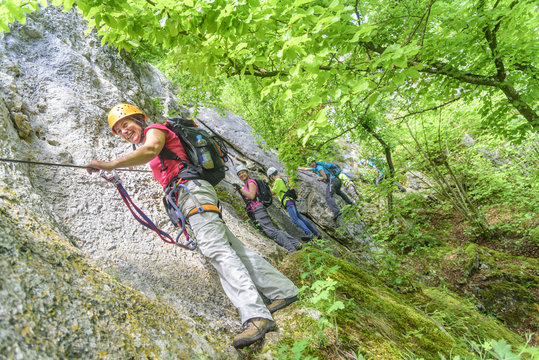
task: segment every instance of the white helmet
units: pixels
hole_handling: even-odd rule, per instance
[[[241,171],[248,171],[246,167],[244,165],[240,165],[236,167],[236,174],[237,174]]]
[[[268,168],[267,172],[267,176],[270,177],[272,175],[277,174],[278,170],[274,167],[269,167],[271,168]]]

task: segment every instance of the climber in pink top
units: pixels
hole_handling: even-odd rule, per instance
[[[257,201],[257,193],[258,191],[256,181],[250,178],[247,169],[242,164],[236,168],[237,175],[244,183],[244,187],[240,188],[238,184],[236,189],[241,195],[246,205],[246,210],[252,214],[255,220],[257,225],[263,233],[273,240],[278,244],[290,252],[294,252],[302,248],[302,246],[300,242],[286,232],[275,228],[263,204],[259,201]]]

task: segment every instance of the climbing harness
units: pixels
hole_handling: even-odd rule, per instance
[[[171,216],[171,220],[183,229],[187,219],[194,215],[206,212],[216,212],[222,220],[222,213],[220,207],[213,204],[201,204],[195,196],[192,196],[190,189],[181,182],[184,180],[181,176],[171,181],[172,185],[169,185],[165,191],[165,199],[166,197],[165,207],[171,206],[174,211],[174,220]],[[192,199],[195,204],[195,208],[191,209],[185,217],[183,215],[176,204],[177,193],[183,189]],[[193,179],[196,185],[201,186],[197,179]]]
[[[43,162],[39,162],[27,160],[12,159],[0,158],[0,161],[4,162],[21,163],[36,165],[52,166],[65,167],[75,168],[88,169],[92,167],[69,164],[63,164]],[[149,170],[127,169],[123,168],[114,169],[117,171],[142,172],[152,172]]]
[[[192,216],[193,215],[204,212],[213,212],[218,213],[218,214],[222,220],[222,214],[219,208],[219,207],[216,206],[212,204],[204,204],[200,206],[202,207],[192,209],[187,215],[186,218],[188,218]]]
[[[105,171],[101,170],[99,175],[106,180],[113,183],[116,187],[122,199],[137,221],[146,227],[156,232],[163,241],[170,243],[191,251],[195,250],[197,246],[196,242],[192,240],[185,227],[185,221],[183,216],[173,201],[172,203],[176,210],[177,215],[179,216],[181,225],[179,223],[181,230],[175,240],[168,234],[159,228],[143,213],[141,209],[136,206],[123,186],[118,176],[114,170],[112,171],[110,176],[107,176]],[[181,243],[179,239],[182,233],[186,236],[186,243]],[[179,185],[188,190],[185,185]]]

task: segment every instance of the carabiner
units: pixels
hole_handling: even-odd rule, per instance
[[[116,183],[120,183],[120,180],[115,170],[113,170],[109,173],[112,175],[108,176],[107,176],[105,171],[103,170],[102,169],[99,173],[100,176],[106,180],[110,182]]]

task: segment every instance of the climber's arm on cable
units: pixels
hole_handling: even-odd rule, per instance
[[[111,161],[105,161],[93,160],[86,165],[88,173],[98,172],[100,170],[110,171],[117,168],[134,166],[146,164],[154,158],[158,156],[164,146],[166,135],[164,131],[157,129],[149,129],[146,134],[144,145],[130,153],[126,155]]]

